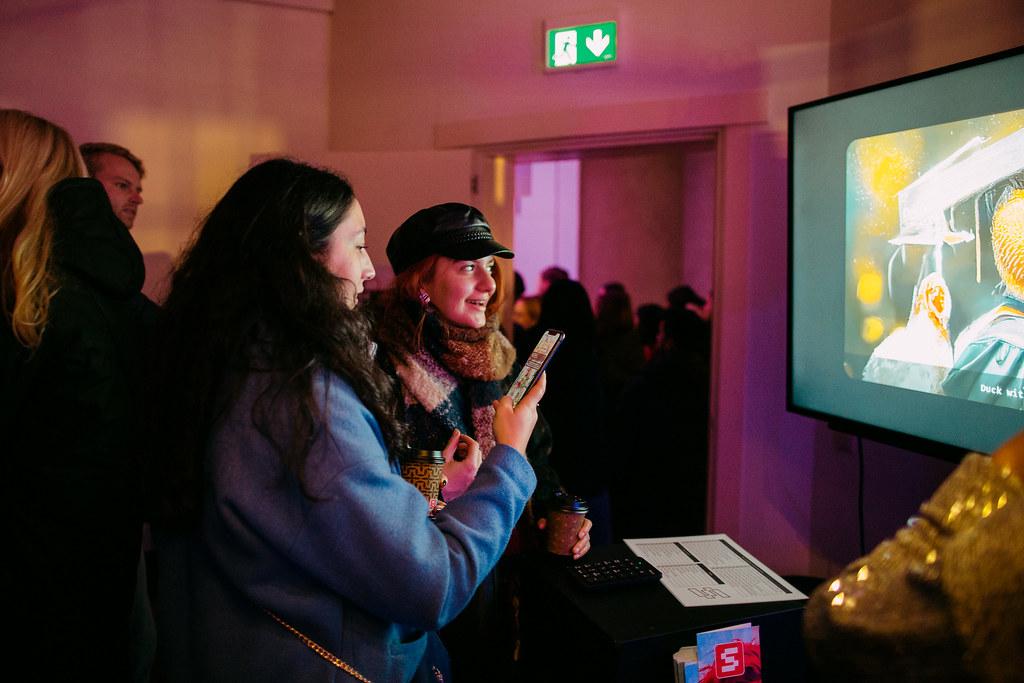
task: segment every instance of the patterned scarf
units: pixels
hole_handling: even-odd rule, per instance
[[[482,329],[469,329],[452,325],[434,313],[428,313],[422,331],[422,346],[418,351],[392,353],[391,358],[402,387],[407,419],[413,435],[411,445],[415,448],[442,449],[456,428],[470,435],[480,443],[482,454],[485,458],[494,446],[492,402],[504,395],[503,381],[511,371],[515,358],[515,349],[499,330],[497,315],[490,318]],[[400,321],[391,320],[386,324],[393,329],[393,324]],[[410,324],[405,329],[410,330],[415,328]]]

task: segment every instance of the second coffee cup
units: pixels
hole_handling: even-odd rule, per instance
[[[556,555],[571,556],[573,547],[579,540],[578,535],[589,510],[587,502],[582,498],[565,495],[557,497],[555,505],[548,512],[546,531],[546,550]]]

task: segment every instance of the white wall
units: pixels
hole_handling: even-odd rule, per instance
[[[682,254],[680,268],[680,283],[689,284],[702,297],[709,297],[713,289],[714,240],[716,223],[716,200],[715,191],[717,172],[717,151],[712,143],[702,142],[683,145],[682,172],[683,176],[682,219]],[[655,303],[666,303],[660,300]]]
[[[407,218],[422,208],[449,201],[473,203],[469,180],[472,170],[471,153],[467,151],[354,152],[315,150],[295,150],[294,155],[313,164],[333,169],[347,177],[353,186],[367,221],[367,249],[375,267],[376,277],[365,286],[369,290],[384,289],[394,277],[386,256],[386,245],[393,231]]]
[[[574,279],[579,276],[579,201],[580,163],[578,159],[542,161],[516,161],[515,166],[515,180],[514,249],[516,255],[513,267],[523,276],[527,294],[535,294],[538,290],[541,271],[552,265],[564,267]]]
[[[435,126],[446,123],[557,113],[582,122],[594,108],[647,103],[730,92],[752,92],[763,86],[760,54],[771,47],[827,40],[828,30],[828,0],[778,0],[758,4],[743,0],[691,0],[684,2],[636,0],[626,3],[596,3],[591,0],[521,0],[514,3],[484,0],[469,5],[463,0],[436,0],[416,4],[403,0],[355,0],[338,4],[333,27],[331,133],[331,147],[354,150],[431,148],[434,144]],[[614,67],[550,74],[543,72],[543,22],[549,18],[606,16],[605,7],[619,15],[620,63]]]
[[[128,147],[145,162],[144,199],[133,234],[148,258],[147,293],[158,293],[158,282],[199,219],[247,166],[252,152],[327,147],[327,78],[330,14],[303,8],[220,0],[5,0],[0,7],[0,106],[26,109],[66,127],[76,141],[112,141]]]
[[[602,286],[609,282],[621,282],[626,288],[634,308],[641,303],[655,302],[665,305],[665,294],[680,282],[680,256],[683,251],[683,197],[687,190],[682,173],[682,150],[679,144],[595,150],[584,152],[581,164],[580,187],[580,280],[595,302]],[[714,183],[709,183],[705,190],[714,194]]]

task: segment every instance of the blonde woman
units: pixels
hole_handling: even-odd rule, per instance
[[[17,110],[0,110],[0,238],[0,256],[3,266],[2,288],[5,318],[19,342],[32,349],[39,345],[55,283],[49,267],[53,238],[53,228],[46,209],[47,193],[59,180],[81,176],[82,162],[75,146],[66,131],[42,119]]]
[[[43,119],[18,110],[0,110],[0,298],[4,315],[0,331],[0,425],[3,447],[0,505],[7,559],[1,572],[10,634],[5,640],[8,665],[32,678],[51,677],[54,658],[80,678],[125,679],[129,671],[129,617],[134,594],[140,535],[137,420],[139,361],[142,345],[139,301],[144,272],[141,254],[122,223],[114,215],[100,183],[84,177],[79,151],[66,131]]]

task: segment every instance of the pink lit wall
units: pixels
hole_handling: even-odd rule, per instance
[[[448,201],[471,202],[469,179],[472,173],[471,153],[463,150],[440,152],[339,152],[313,149],[292,151],[293,155],[314,164],[333,169],[344,174],[352,184],[367,221],[367,248],[375,267],[376,277],[366,285],[369,290],[384,289],[394,278],[384,250],[391,234],[405,219],[421,208]]]
[[[717,151],[715,145],[709,142],[694,142],[682,146],[682,181],[684,190],[682,198],[682,219],[683,241],[679,282],[688,284],[699,294],[707,298],[712,294],[714,278],[714,243],[716,219],[716,182],[717,178],[716,157]]]
[[[566,269],[574,279],[579,277],[580,160],[576,159],[517,161],[515,167],[514,250],[516,254],[514,268],[523,276],[527,295],[538,292],[540,273],[549,266],[556,265]]]
[[[421,149],[435,146],[435,124],[573,111],[580,120],[590,109],[732,92],[750,92],[764,87],[761,53],[770,47],[828,40],[828,0],[775,0],[769,3],[752,3],[741,0],[678,2],[635,0],[628,3],[596,3],[589,0],[486,2],[469,11],[461,0],[412,3],[400,0],[337,3],[331,66],[332,101],[330,143],[333,149]],[[543,68],[543,21],[608,15],[600,8],[610,8],[617,14],[622,39],[620,64],[614,68],[545,75]]]
[[[147,293],[159,297],[167,269],[201,216],[248,165],[252,153],[276,150],[325,148],[327,137],[327,73],[331,3],[323,0],[291,0],[272,4],[234,0],[3,0],[0,11],[0,106],[26,109],[65,126],[76,141],[112,141],[131,148],[145,162],[144,199],[133,234],[147,257]]]
[[[580,280],[595,301],[602,284],[617,280],[625,285],[634,306],[649,302],[665,304],[665,293],[680,281],[680,256],[683,252],[682,208],[683,204],[682,152],[679,144],[648,147],[593,151],[585,154],[581,163]],[[711,185],[705,189],[713,194],[715,188]]]

